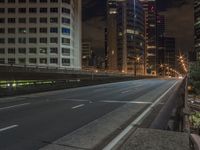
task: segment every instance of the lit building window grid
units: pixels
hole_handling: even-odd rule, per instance
[[[54,42],[50,43],[51,39],[56,37],[49,36],[50,32],[51,25],[47,23],[50,22],[50,17],[43,14],[38,17],[38,13],[40,13],[40,8],[44,8],[42,3],[39,8],[36,4],[39,2],[36,3],[32,0],[34,4],[30,7],[26,7],[24,10],[25,6],[25,2],[22,0],[19,2],[20,6],[15,8],[15,11],[18,12],[20,8],[24,8],[20,10],[20,13],[24,12],[26,15],[20,22],[19,19],[22,18],[23,14],[19,15],[17,18],[15,14],[11,14],[15,17],[15,25],[11,24],[11,25],[5,27],[4,25],[8,18],[6,17],[2,17],[1,19],[1,12],[0,15],[0,20],[3,19],[2,23],[0,22],[0,27],[4,28],[5,31],[0,32],[0,34],[11,34],[15,35],[15,41],[17,42],[11,42],[11,43],[19,45],[20,44],[29,44],[29,46],[26,46],[27,54],[29,54],[29,47],[40,42],[40,35],[38,34],[45,34],[49,37],[44,41],[43,39],[41,44],[48,44],[48,49],[50,49],[52,45],[50,44],[61,44],[61,46],[57,47],[59,48],[58,52],[62,57],[62,47],[66,47],[70,48],[70,51],[75,47],[73,45],[74,41],[73,42],[74,31],[72,31],[74,28],[73,24],[74,18],[70,18],[75,14],[71,11],[70,2],[67,0],[63,0],[63,4],[65,5],[67,9],[65,9],[64,14],[58,15],[60,12],[56,13],[58,14],[54,14],[51,16],[59,16],[58,18],[58,22],[52,25],[53,26],[59,23],[63,23],[63,28],[68,28],[62,33],[65,34],[61,37],[58,36],[58,39]],[[62,38],[66,38],[70,39],[70,42],[62,46]],[[0,48],[2,45],[1,43],[5,43],[4,44],[8,42],[8,37],[3,38],[5,39],[0,39]],[[40,25],[43,24],[47,24],[47,31],[45,31],[41,29],[40,31]],[[59,22],[63,20],[60,16],[67,18],[67,20],[65,23]],[[57,33],[58,35],[63,32],[61,28],[59,28]],[[37,55],[38,53],[38,46],[36,54],[35,52],[30,53],[30,55]],[[11,9],[18,1],[16,0],[15,4],[10,4]],[[22,28],[26,28],[25,30],[21,30],[19,34],[19,27]],[[30,18],[36,18],[36,21],[32,20],[30,23]],[[29,14],[29,10],[31,11],[30,16],[27,17],[27,13],[28,14]],[[41,22],[40,23],[40,18],[46,18]],[[48,11],[50,10],[51,6],[48,6]],[[70,52],[70,57],[75,57],[71,55],[71,54],[74,54]],[[52,3],[56,3],[56,1],[51,1]],[[31,43],[28,41],[32,38]],[[5,8],[2,12],[6,11],[6,8]],[[61,11],[63,7],[58,9],[60,10]],[[10,14],[9,13],[8,17],[12,16]],[[14,29],[16,25],[17,27],[18,28]],[[34,8],[37,7],[37,9]],[[17,58],[16,61],[17,63]]]

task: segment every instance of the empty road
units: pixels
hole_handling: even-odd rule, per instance
[[[45,146],[62,137],[75,131],[88,124],[105,116],[113,111],[129,104],[135,112],[135,114],[131,114],[136,117],[140,114],[158,98],[178,81],[174,79],[169,80],[159,79],[146,79],[142,80],[138,80],[92,86],[56,91],[19,96],[11,98],[0,98],[0,150],[36,150]],[[8,102],[4,101],[8,100]]]

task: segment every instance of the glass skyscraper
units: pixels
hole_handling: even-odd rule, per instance
[[[108,39],[107,45],[108,43],[108,67],[111,71],[113,68],[116,70],[128,73],[132,73],[136,71],[137,71],[137,74],[144,74],[144,63],[145,41],[145,22],[144,11],[142,6],[139,0],[130,0],[124,1],[110,0],[112,1],[108,1],[107,34],[108,36],[107,41]]]

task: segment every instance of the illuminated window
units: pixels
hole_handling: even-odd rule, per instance
[[[58,18],[50,18],[50,23],[58,23]]]
[[[68,18],[64,18],[63,16],[62,21],[62,23],[65,24],[70,24],[70,19]]]
[[[66,45],[70,45],[70,39],[66,38],[62,38],[62,44]]]
[[[47,58],[40,58],[40,64],[47,64]]]
[[[70,49],[68,48],[62,48],[62,55],[66,56],[70,56]]]
[[[54,27],[50,28],[50,33],[58,33],[58,28]]]
[[[66,14],[70,14],[70,9],[64,8],[62,8],[62,13]]]
[[[40,48],[39,50],[41,54],[47,54],[47,48]]]
[[[62,60],[62,65],[65,66],[70,66],[70,59],[64,58]]]
[[[62,34],[69,35],[70,35],[70,29],[68,28],[62,28]]]
[[[20,28],[19,27],[18,32],[22,34],[26,34],[26,28]]]

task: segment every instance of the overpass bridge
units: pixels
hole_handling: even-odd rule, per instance
[[[0,80],[44,80],[71,79],[91,79],[96,78],[115,77],[132,77],[135,75],[131,74],[126,74],[118,72],[112,72],[96,70],[80,70],[64,69],[58,68],[40,67],[30,66],[10,65],[1,65],[0,68]]]
[[[77,150],[84,149],[99,149],[110,150],[116,148],[122,150],[138,148],[138,150],[144,150],[148,149],[153,150],[157,149],[162,150],[189,150],[189,137],[187,133],[162,131],[168,129],[179,131],[187,131],[187,126],[185,123],[185,116],[184,112],[186,93],[186,80],[168,79],[144,79],[142,80],[136,80],[100,85],[90,86],[72,89],[68,89],[57,91],[18,96],[5,98],[0,98],[0,116],[1,120],[0,129],[0,149],[5,149],[9,150],[16,149],[33,149],[48,150],[52,149],[56,150],[71,149]]]

